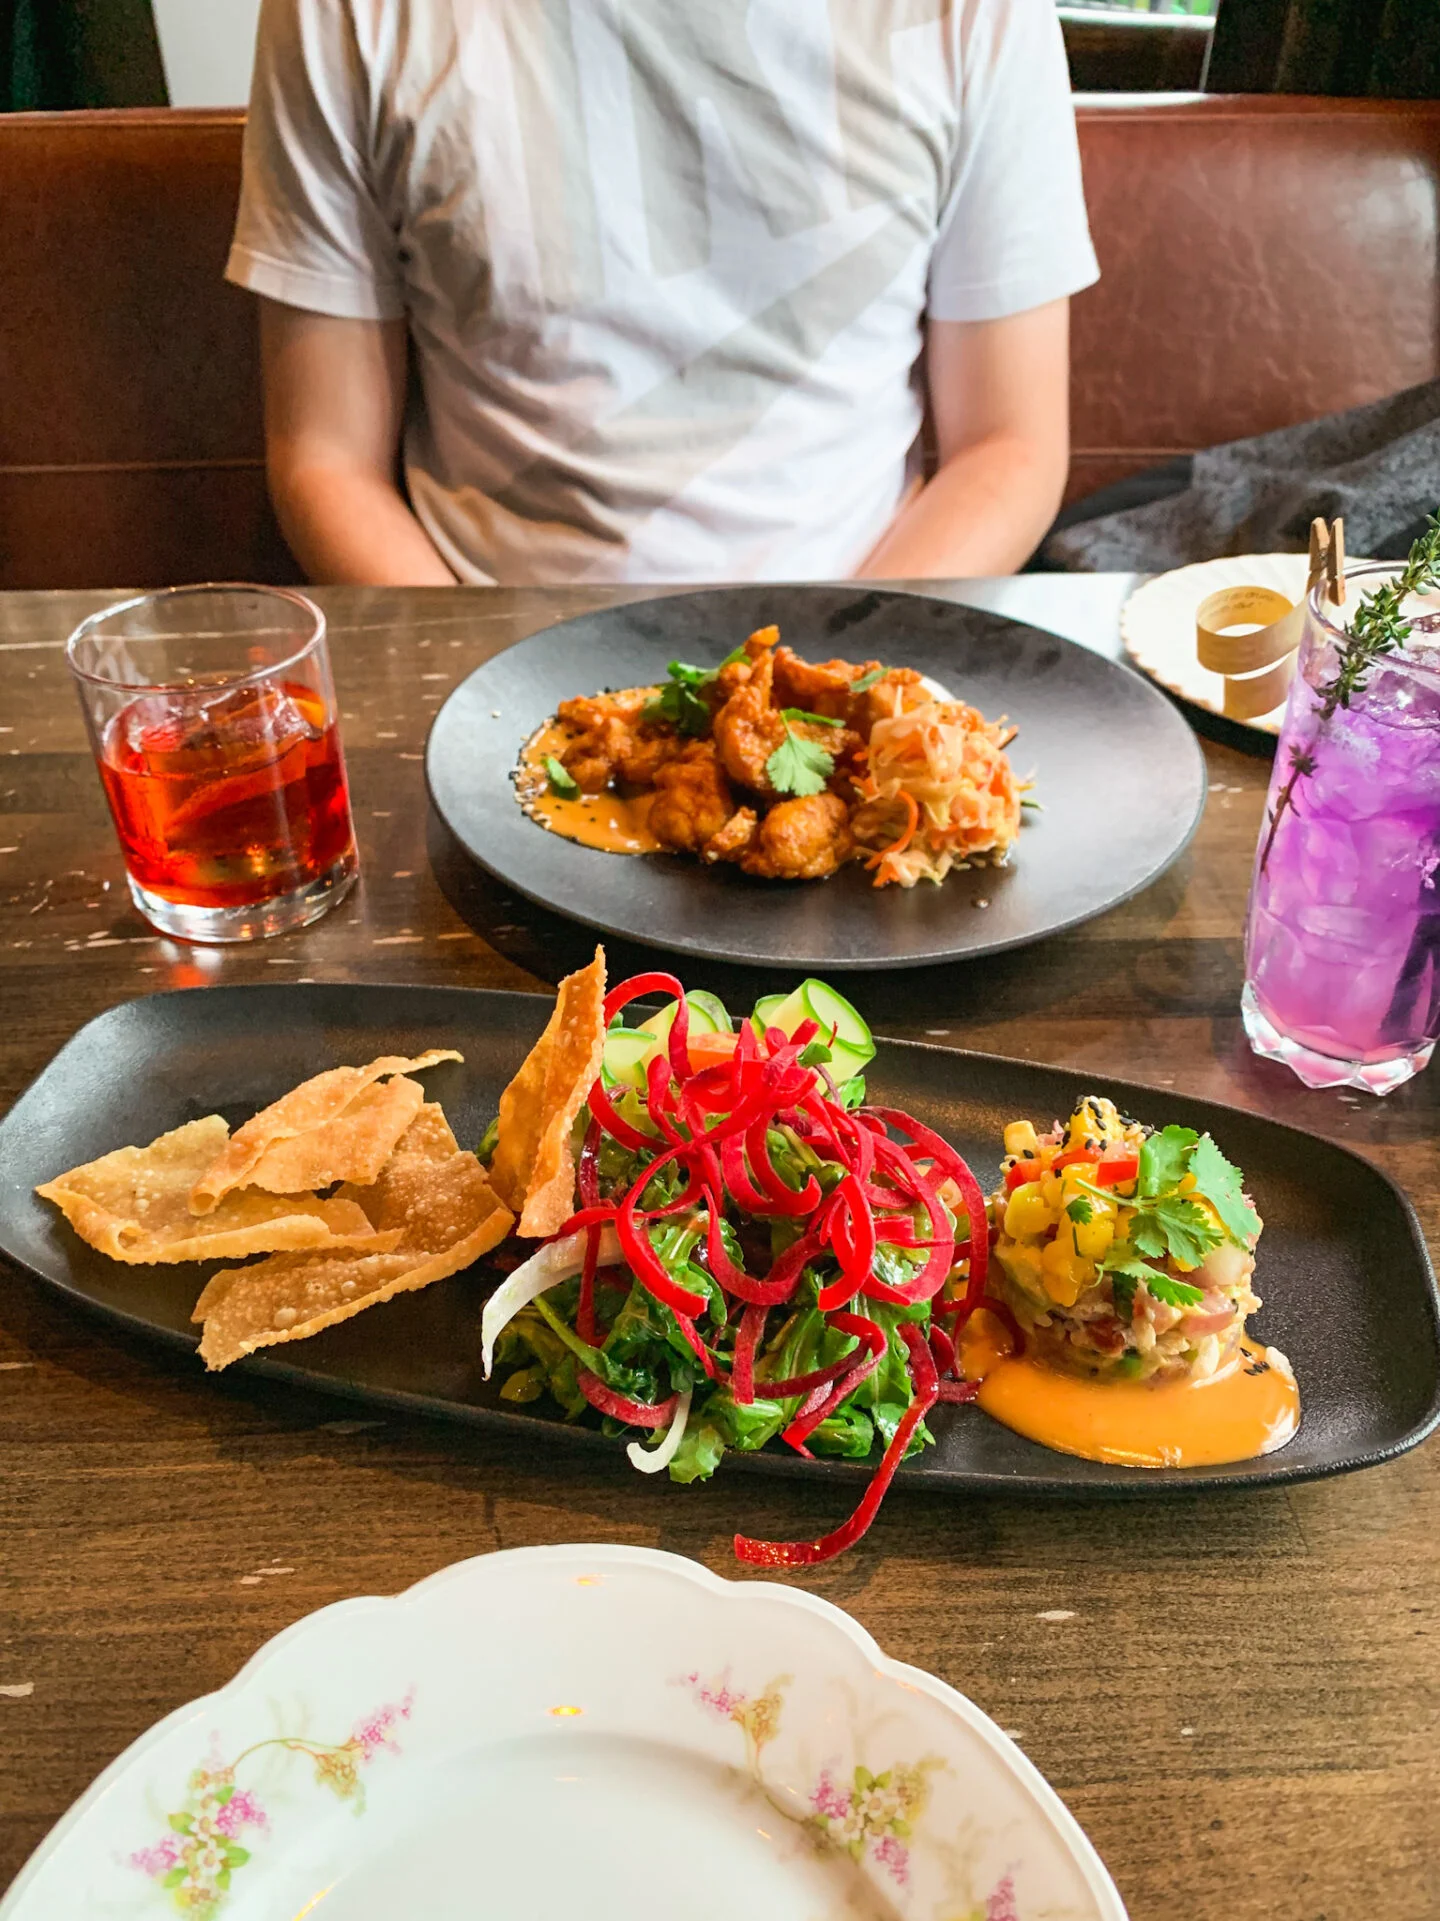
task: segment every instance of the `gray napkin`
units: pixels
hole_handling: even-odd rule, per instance
[[[1190,464],[1189,484],[1164,497],[1109,513],[1104,494],[1092,498],[1100,517],[1087,516],[1083,502],[1067,511],[1039,550],[1040,566],[1071,571],[1160,571],[1221,556],[1306,549],[1312,519],[1344,516],[1347,551],[1382,559],[1402,556],[1440,502],[1440,384],[1439,379],[1346,412],[1199,452]]]

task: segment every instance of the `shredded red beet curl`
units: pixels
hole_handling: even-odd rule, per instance
[[[900,1422],[880,1464],[857,1508],[847,1521],[831,1533],[813,1541],[783,1543],[758,1540],[736,1534],[733,1548],[740,1561],[760,1567],[792,1567],[820,1565],[844,1552],[865,1534],[875,1517],[917,1425],[937,1401],[939,1384],[935,1365],[923,1332],[911,1323],[901,1323],[901,1331],[909,1349],[914,1398]]]
[[[577,1383],[588,1402],[600,1412],[633,1426],[650,1429],[669,1425],[679,1401],[678,1393],[671,1395],[664,1403],[650,1404],[638,1402],[621,1395],[610,1388],[588,1369],[578,1368],[576,1372]]]
[[[857,1309],[866,1299],[908,1306],[934,1303],[930,1327],[901,1323],[914,1395],[854,1513],[842,1527],[814,1542],[774,1543],[735,1536],[737,1557],[756,1566],[813,1566],[845,1551],[868,1529],[920,1423],[937,1401],[971,1401],[978,1388],[954,1376],[958,1331],[978,1305],[993,1308],[1017,1335],[1007,1311],[986,1292],[989,1234],[983,1195],[966,1162],[942,1137],[901,1111],[884,1108],[843,1109],[828,1077],[800,1065],[799,1055],[819,1030],[809,1021],[791,1035],[743,1022],[730,1058],[697,1069],[689,1052],[689,1007],[678,979],[658,970],[620,983],[605,1000],[606,1023],[640,996],[666,994],[677,1002],[666,1043],[649,1063],[641,1096],[653,1134],[626,1121],[601,1079],[590,1090],[591,1123],[578,1161],[578,1209],[560,1233],[587,1232],[577,1323],[582,1337],[596,1344],[595,1282],[601,1226],[614,1227],[623,1263],[671,1313],[709,1378],[726,1378],[695,1323],[709,1303],[666,1269],[650,1241],[650,1223],[692,1210],[704,1209],[706,1263],[723,1292],[735,1338],[729,1382],[736,1401],[800,1398],[783,1438],[808,1458],[807,1437],[875,1371],[886,1348],[885,1332]],[[841,1272],[817,1297],[832,1327],[856,1337],[854,1347],[831,1364],[777,1382],[754,1379],[770,1309],[790,1302],[808,1263],[825,1254],[834,1258]],[[789,1218],[805,1229],[762,1275],[751,1275],[732,1255],[720,1231],[727,1204],[763,1221]],[[770,1128],[781,1126],[845,1171],[827,1195],[813,1174],[792,1189],[770,1157]],[[617,1394],[591,1372],[576,1376],[589,1404],[627,1425],[655,1429],[669,1423],[679,1396],[652,1407]],[[600,1143],[606,1134],[648,1159],[626,1192],[601,1201],[598,1168]],[[678,1198],[649,1210],[641,1202],[652,1180],[673,1163],[684,1179]],[[875,1264],[885,1246],[924,1257],[908,1279],[881,1280]],[[939,1190],[952,1181],[968,1220],[967,1238],[956,1240]],[[968,1258],[967,1284],[959,1301],[945,1302],[940,1293],[958,1258]]]

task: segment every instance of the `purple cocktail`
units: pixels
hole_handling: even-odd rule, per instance
[[[1363,593],[1398,575],[1397,566],[1381,563],[1348,573],[1346,609],[1322,603],[1323,586],[1313,593],[1277,752],[1253,878],[1246,941],[1245,1026],[1255,1051],[1287,1062],[1308,1086],[1348,1085],[1386,1094],[1426,1066],[1440,1030],[1440,648],[1433,600],[1404,607],[1412,634],[1404,648],[1374,661],[1347,707],[1332,696],[1346,635],[1341,623]]]

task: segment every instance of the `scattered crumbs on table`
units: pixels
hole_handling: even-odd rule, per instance
[[[419,761],[423,759],[423,755],[416,753],[401,753],[397,756],[400,760],[409,761]]]
[[[372,810],[372,818],[392,818],[390,810]]]
[[[129,943],[125,940],[120,938],[91,936],[87,944],[87,951],[93,951],[100,948],[115,947]]]
[[[372,945],[383,946],[406,944],[423,944],[424,935],[400,934],[372,939]]]
[[[1180,1733],[1182,1737],[1192,1737],[1195,1733],[1195,1729],[1191,1726],[1181,1726]]]
[[[497,710],[491,710],[491,718],[501,718],[501,710],[495,709]]]
[[[18,844],[0,846],[0,854],[6,854],[20,850]]]
[[[260,1577],[257,1573],[239,1577],[239,1585],[260,1585]]]
[[[491,931],[497,934],[506,934],[526,931],[519,924],[497,924]]]
[[[441,672],[429,673],[423,674],[418,678],[423,682],[445,681],[449,678],[448,674]]]
[[[398,738],[398,732],[392,731],[377,731],[374,737],[378,740],[393,740]]]
[[[414,877],[414,870],[395,870],[392,874],[392,878],[396,880],[410,878]]]
[[[37,1364],[32,1361],[5,1361],[0,1363],[0,1371],[15,1371],[31,1369]]]
[[[466,929],[443,933],[437,936],[438,940],[444,942],[474,938],[471,930]]]
[[[290,957],[267,957],[267,965],[282,966],[296,965],[300,964],[298,960]]]
[[[1060,1623],[1076,1619],[1075,1611],[1064,1609],[1052,1609],[1039,1612],[1036,1616],[1037,1620],[1049,1623]]]
[[[943,1029],[933,1028],[924,1030],[927,1035],[934,1037],[944,1037],[949,1035],[950,1029]]]
[[[973,900],[972,904],[976,909],[987,909],[990,903],[988,897],[978,897]]]
[[[0,1684],[0,1696],[13,1699],[19,1699],[26,1698],[33,1694],[35,1684],[31,1682],[18,1682],[20,1683]]]
[[[1003,1728],[999,1731],[1008,1738],[1017,1742],[1021,1741],[1024,1737],[1022,1731],[1010,1728]]]

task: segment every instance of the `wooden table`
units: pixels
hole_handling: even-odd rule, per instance
[[[862,1546],[805,1583],[853,1613],[890,1652],[947,1678],[1013,1732],[1094,1837],[1137,1921],[1430,1921],[1440,1912],[1440,1450],[1432,1445],[1370,1473],[1294,1488],[1136,1506],[972,1500],[897,1490]],[[220,1378],[108,1331],[9,1270],[0,1297],[0,1503],[0,1884],[110,1757],[175,1705],[223,1683],[263,1640],[307,1612],[346,1595],[395,1591],[455,1559],[515,1544],[608,1540],[660,1545],[733,1575],[733,1526],[784,1537],[834,1522],[834,1493],[748,1476],[686,1490],[642,1481],[626,1466],[422,1422],[341,1420],[336,1404],[232,1373]],[[187,950],[154,936],[132,910],[61,653],[64,634],[101,596],[0,595],[0,1108],[7,1104],[79,1025],[119,1000],[166,987],[290,979],[434,981],[542,991],[583,954],[590,937],[482,881],[427,822],[421,756],[428,721],[456,679],[515,638],[614,596],[591,591],[326,592],[364,870],[363,886],[338,913],[302,934],[240,950]],[[1440,1075],[1430,1073],[1387,1100],[1311,1092],[1247,1051],[1238,1019],[1243,908],[1269,764],[1264,757],[1220,737],[1205,741],[1211,786],[1203,827],[1185,858],[1146,894],[1074,933],[993,961],[846,983],[881,1031],[1148,1080],[1265,1111],[1356,1146],[1407,1185],[1433,1243],[1440,1225]],[[1112,651],[1123,577],[960,584],[955,597],[1015,612]],[[691,983],[746,997],[782,983],[719,968],[690,968]],[[613,948],[617,973],[641,956]]]

